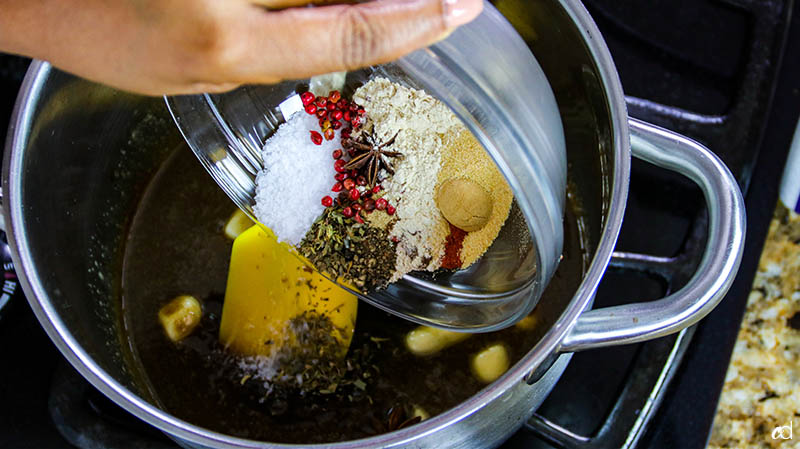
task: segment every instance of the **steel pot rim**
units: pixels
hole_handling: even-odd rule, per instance
[[[451,409],[409,428],[368,438],[323,445],[332,448],[390,447],[410,442],[460,421],[505,393],[524,379],[550,356],[558,352],[560,344],[590,303],[609,262],[621,227],[627,198],[630,167],[630,149],[626,107],[620,81],[609,52],[599,31],[581,3],[559,0],[562,7],[575,24],[595,62],[606,97],[613,136],[613,170],[611,174],[610,200],[601,238],[591,263],[578,289],[561,316],[536,345],[501,378]],[[34,312],[51,339],[70,362],[91,384],[131,413],[169,434],[196,444],[229,447],[298,447],[298,445],[270,443],[234,437],[205,429],[179,419],[149,403],[128,389],[102,369],[80,345],[53,308],[43,284],[29,281],[37,278],[29,251],[21,209],[19,184],[9,182],[9,176],[4,176],[2,189],[6,196],[3,206],[13,258],[23,289]],[[34,61],[25,78],[13,112],[4,160],[7,173],[21,169],[21,155],[29,134],[36,100],[51,68],[45,61]]]

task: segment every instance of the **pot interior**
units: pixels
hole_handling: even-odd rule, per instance
[[[433,416],[453,407],[484,387],[471,372],[470,359],[484,348],[501,342],[515,363],[540,339],[541,331],[536,324],[531,330],[518,325],[499,332],[475,335],[439,353],[423,357],[414,355],[405,348],[405,336],[418,326],[361,302],[348,360],[364,373],[357,375],[366,385],[363,391],[341,380],[330,394],[301,396],[271,386],[268,394],[263,381],[247,377],[255,372],[240,368],[243,359],[232,357],[217,340],[232,241],[225,238],[222,228],[235,207],[209,177],[186,146],[179,146],[161,167],[144,194],[129,228],[123,253],[122,294],[123,340],[129,344],[129,366],[140,371],[152,396],[162,408],[181,419],[217,432],[256,440],[291,443],[321,443],[356,439],[385,433],[413,417],[412,410],[417,406]],[[584,255],[580,219],[569,208],[565,220],[565,253],[555,277],[548,286],[542,301],[557,304],[560,298],[570,297],[588,265]],[[173,297],[186,294],[196,296],[204,306],[204,317],[198,329],[177,346],[164,335],[155,315]],[[507,227],[501,232],[516,232]]]
[[[76,78],[39,64],[26,98],[29,114],[18,122],[28,133],[13,140],[5,163],[4,186],[15,206],[6,205],[6,218],[18,213],[12,233],[23,262],[26,292],[41,320],[45,315],[72,336],[64,341],[52,334],[65,352],[85,351],[97,367],[137,395],[177,416],[213,430],[281,442],[281,438],[265,429],[262,434],[233,425],[247,420],[235,415],[226,424],[206,412],[209,398],[189,388],[181,389],[175,371],[190,372],[199,355],[170,356],[156,318],[157,305],[194,287],[212,312],[223,293],[229,247],[218,230],[234,207],[186,149],[161,100],[126,94]],[[567,308],[600,239],[610,199],[613,141],[607,103],[595,66],[579,34],[558,2],[512,0],[495,2],[530,45],[550,81],[560,108],[567,146],[571,214],[566,218],[565,259],[535,311],[537,325],[527,335],[512,335],[513,329],[503,339],[514,339],[514,358],[519,358],[546,333]],[[481,388],[463,367],[464,356],[495,337],[483,336],[468,342],[457,356],[463,368],[436,374],[441,382],[464,383],[466,388],[444,393],[440,402],[429,406],[434,413],[451,406]],[[414,361],[420,371],[410,378],[410,394],[424,396],[424,390],[414,390],[416,384],[425,384],[425,372],[443,368]],[[206,394],[221,391],[211,377],[205,376]],[[400,334],[410,324],[390,319]],[[197,345],[207,344],[212,335],[199,333]],[[397,370],[410,365],[408,358],[397,357]],[[361,305],[360,318],[376,313]],[[337,438],[326,434],[324,441]]]

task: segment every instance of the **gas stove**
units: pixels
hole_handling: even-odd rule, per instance
[[[745,192],[748,220],[745,255],[735,283],[722,303],[701,323],[676,335],[646,343],[577,353],[549,398],[504,448],[702,448],[706,445],[723,380],[777,197],[777,185],[800,111],[800,23],[794,0],[584,0],[603,33],[619,70],[631,115],[684,134],[706,145],[727,163]],[[44,333],[14,282],[13,267],[5,263],[4,303],[0,299],[0,447],[37,448],[177,447],[166,436],[119,408],[94,389],[70,367]],[[706,220],[701,192],[685,179],[634,159],[627,211],[615,258],[598,291],[595,305],[606,306],[637,300],[656,299],[684,285],[698,261],[705,237]],[[6,126],[27,62],[21,58],[0,55],[0,142],[4,141]]]

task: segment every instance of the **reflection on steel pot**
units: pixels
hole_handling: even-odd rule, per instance
[[[695,323],[711,310],[723,296],[735,275],[743,248],[744,226],[743,202],[734,178],[714,155],[697,143],[627,117],[619,80],[601,36],[580,3],[563,0],[500,0],[496,4],[531,46],[550,82],[558,102],[566,138],[569,164],[582,205],[591,264],[574,293],[559,300],[543,301],[536,307],[541,338],[504,376],[455,407],[412,427],[365,439],[340,443],[336,447],[491,447],[505,440],[538,407],[568,364],[571,352],[601,346],[637,342],[671,333]],[[3,171],[4,213],[14,260],[23,288],[39,320],[65,356],[98,389],[132,413],[185,443],[200,447],[280,447],[273,444],[242,439],[205,429],[181,420],[159,408],[137,372],[123,363],[123,344],[118,326],[120,259],[127,223],[147,182],[171,149],[182,143],[160,99],[133,96],[77,79],[40,62],[32,64],[19,98],[9,134]],[[709,237],[705,254],[696,274],[684,288],[661,300],[587,311],[611,256],[621,226],[627,193],[631,147],[635,157],[684,174],[701,187],[709,208]]]

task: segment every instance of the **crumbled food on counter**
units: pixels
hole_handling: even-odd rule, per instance
[[[748,302],[746,311],[728,370],[708,448],[761,448],[796,447],[787,440],[773,438],[772,433],[776,428],[793,424],[797,431],[800,427],[800,334],[800,215],[781,208],[773,220]]]

